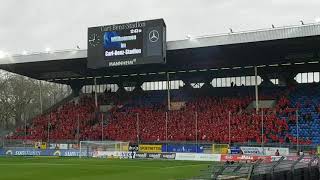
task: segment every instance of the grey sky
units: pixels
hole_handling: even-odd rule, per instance
[[[1,0],[0,5],[0,51],[4,51],[12,53],[20,53],[24,50],[31,52],[35,52],[44,51],[45,47],[49,47],[53,50],[72,49],[78,45],[82,48],[86,48],[87,27],[92,26],[120,23],[158,18],[164,18],[167,26],[167,40],[184,39],[187,34],[194,36],[222,33],[227,33],[230,26],[234,31],[240,31],[258,29],[271,27],[271,23],[277,26],[292,25],[299,24],[299,20],[303,20],[307,23],[311,23],[320,18],[320,0],[113,0],[115,1],[107,0]]]

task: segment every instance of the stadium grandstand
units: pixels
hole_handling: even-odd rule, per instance
[[[72,94],[23,124],[19,124],[16,130],[6,135],[2,142],[5,148],[21,142],[43,142],[47,144],[68,143],[78,143],[82,141],[113,141],[130,142],[130,144],[159,144],[169,149],[171,144],[183,144],[184,148],[190,145],[196,145],[196,152],[213,152],[212,144],[220,146],[280,147],[289,148],[291,154],[303,151],[311,155],[316,154],[320,139],[320,86],[319,81],[320,65],[319,61],[320,49],[320,23],[241,32],[231,32],[227,34],[188,38],[183,40],[166,42],[166,63],[143,64],[92,69],[88,67],[88,50],[58,51],[34,54],[6,56],[0,59],[0,69],[39,80],[39,82],[49,82],[67,85],[72,89]]]

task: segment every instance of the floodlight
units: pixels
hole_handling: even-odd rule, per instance
[[[3,51],[0,51],[0,59],[4,58],[9,55],[9,54]]]
[[[51,48],[47,47],[46,49],[45,47],[45,52],[48,53],[51,51]]]

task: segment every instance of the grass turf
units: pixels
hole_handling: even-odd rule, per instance
[[[191,178],[194,176],[201,175],[200,170],[205,170],[211,162],[176,161],[152,160],[131,160],[109,159],[89,159],[67,158],[56,158],[34,157],[7,157],[5,158],[0,158],[0,179],[3,180],[124,180],[128,179],[133,180],[171,180],[176,179]]]

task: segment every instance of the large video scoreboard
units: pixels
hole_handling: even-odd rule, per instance
[[[157,63],[165,63],[166,57],[166,27],[163,19],[155,19],[157,20],[142,21],[122,24],[94,27],[88,28],[88,68],[95,69],[117,66],[122,66]]]

